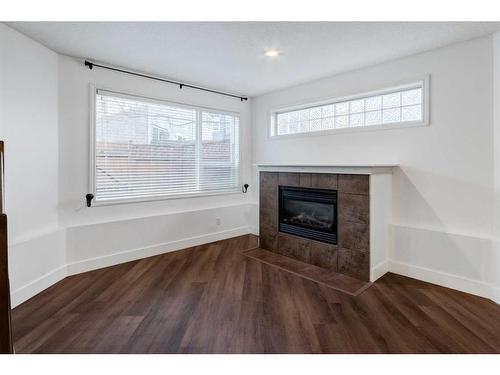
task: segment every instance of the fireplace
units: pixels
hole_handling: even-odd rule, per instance
[[[280,186],[279,189],[279,231],[282,232],[331,244],[337,244],[337,190],[329,190]]]

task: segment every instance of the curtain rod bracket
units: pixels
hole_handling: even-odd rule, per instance
[[[89,62],[90,61],[85,61],[84,65],[89,67],[90,70],[94,69],[93,68],[93,63]]]

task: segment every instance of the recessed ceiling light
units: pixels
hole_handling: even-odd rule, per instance
[[[265,53],[264,53],[266,57],[276,57],[280,55],[280,51],[279,51],[275,49],[270,49],[266,50]]]

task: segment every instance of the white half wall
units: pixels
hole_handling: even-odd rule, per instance
[[[252,206],[248,204],[209,209],[188,211],[180,213],[94,224],[84,225],[67,228],[67,250],[68,272],[72,274],[112,265],[214,241],[250,233],[249,220],[251,213]],[[216,224],[215,218],[220,219],[221,225]]]
[[[492,259],[491,239],[495,237],[494,220],[493,165],[493,41],[489,36],[343,74],[337,75],[253,98],[254,164],[340,165],[391,164],[401,166],[393,172],[392,226],[388,229],[393,237],[388,270],[478,294],[491,297],[492,269],[485,269],[487,261]],[[269,113],[274,109],[338,98],[412,82],[430,75],[430,126],[384,130],[273,139],[268,137]],[[472,280],[474,287],[464,286],[463,280]],[[413,272],[416,267],[427,272]]]
[[[18,305],[67,276],[156,255],[250,233],[252,229],[249,225],[253,207],[249,204],[210,209],[189,211],[180,213],[69,227],[11,246],[10,251],[12,255],[10,274],[16,276],[12,278],[12,307]],[[215,225],[215,217],[220,219],[221,225]]]
[[[495,300],[497,291],[496,281],[497,265],[494,260],[495,256],[494,240],[426,229],[393,224],[391,228],[392,232],[392,244],[390,252],[388,269],[392,272],[412,277]]]
[[[12,307],[16,306],[42,291],[67,276],[66,269],[66,232],[64,228],[16,243],[9,245],[9,267]]]

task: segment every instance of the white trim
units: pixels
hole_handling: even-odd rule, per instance
[[[93,270],[166,253],[234,237],[252,233],[255,229],[250,226],[241,226],[235,228],[202,235],[182,239],[139,248],[126,250],[103,256],[90,258],[82,260],[64,264],[57,268],[14,290],[11,294],[13,308],[24,302],[68,276]]]
[[[49,228],[42,230],[19,236],[15,238],[9,238],[9,247],[20,245],[30,241],[35,240],[41,237],[48,236],[55,234],[58,232],[63,231],[66,229],[64,228],[56,227],[54,228]]]
[[[235,228],[216,232],[182,239],[134,249],[126,250],[107,255],[85,259],[67,264],[67,274],[68,276],[97,269],[145,258],[204,244],[226,239],[251,233],[251,227],[247,226],[242,226]]]
[[[493,287],[492,290],[491,300],[496,303],[500,305],[500,287]]]
[[[97,89],[94,84],[89,84],[89,111],[90,109],[89,118],[89,127],[90,125],[89,134],[89,173],[88,177],[89,185],[89,192],[95,195],[96,191],[95,181],[96,161],[95,149],[96,139],[95,131],[96,125],[96,99]]]
[[[245,194],[238,188],[233,189],[223,190],[201,192],[197,193],[193,193],[171,194],[152,196],[148,197],[126,198],[122,198],[98,200],[94,200],[92,203],[92,207],[106,206],[122,204],[147,202],[167,200],[182,199],[201,197],[205,197],[223,195]]]
[[[490,299],[500,304],[499,300],[495,301],[495,298],[500,298],[499,289],[488,283],[451,274],[436,270],[410,264],[389,259],[389,272],[413,278],[446,287]]]
[[[251,226],[241,226],[232,229],[196,236],[135,249],[127,250],[103,256],[90,258],[62,265],[55,269],[18,288],[12,292],[12,307],[15,307],[68,276],[126,262],[162,254],[246,234],[258,234],[258,228]],[[491,284],[431,269],[392,260],[379,263],[372,270],[373,281],[387,272],[390,272],[458,290],[491,299],[494,302],[500,304],[500,288]]]
[[[410,83],[394,85],[389,88],[379,89],[340,97],[324,99],[307,103],[303,103],[274,108],[268,112],[268,125],[267,136],[268,140],[276,140],[308,136],[316,136],[363,132],[370,131],[396,129],[412,127],[421,127],[430,125],[430,76],[428,75]],[[366,98],[366,97],[382,95],[393,92],[405,90],[418,87],[422,87],[422,120],[407,122],[399,122],[383,124],[341,128],[279,135],[277,133],[277,127],[276,116],[280,113],[303,109],[312,108],[325,105]]]
[[[386,261],[383,261],[371,268],[370,273],[371,271],[370,280],[372,283],[384,275],[388,272],[389,272],[389,265],[390,267],[389,261],[385,260]]]
[[[321,136],[335,135],[356,133],[380,131],[381,130],[390,130],[410,128],[425,127],[429,126],[429,123],[425,123],[424,121],[419,121],[415,122],[401,122],[375,125],[352,127],[341,128],[316,131],[299,133],[295,133],[271,136],[267,137],[271,141],[277,141],[281,140],[299,138]]]
[[[67,276],[67,268],[65,264],[43,275],[15,290],[11,292],[11,299],[12,309],[29,299],[43,291],[63,279]]]
[[[175,102],[163,99],[154,98],[119,90],[110,89],[90,83],[89,86],[89,111],[89,167],[88,184],[89,190],[94,196],[91,207],[107,206],[119,204],[136,203],[155,201],[223,195],[242,193],[240,189],[240,185],[242,180],[241,155],[241,134],[240,127],[241,112]],[[108,93],[114,96],[129,99],[134,99],[138,98],[148,102],[159,104],[176,106],[197,111],[197,118],[196,122],[197,134],[197,142],[201,142],[201,123],[200,112],[206,112],[230,115],[237,118],[238,134],[238,172],[237,176],[236,187],[232,188],[209,191],[192,192],[175,194],[165,194],[132,198],[127,198],[105,199],[98,200],[96,196],[96,178],[95,174],[96,164],[95,146],[96,142],[96,136],[95,132],[96,124],[96,97],[99,92]]]
[[[298,164],[284,165],[272,165],[256,164],[258,171],[276,172],[315,173],[351,174],[362,174],[369,175],[381,173],[391,173],[393,169],[399,165],[363,165],[302,165]]]

